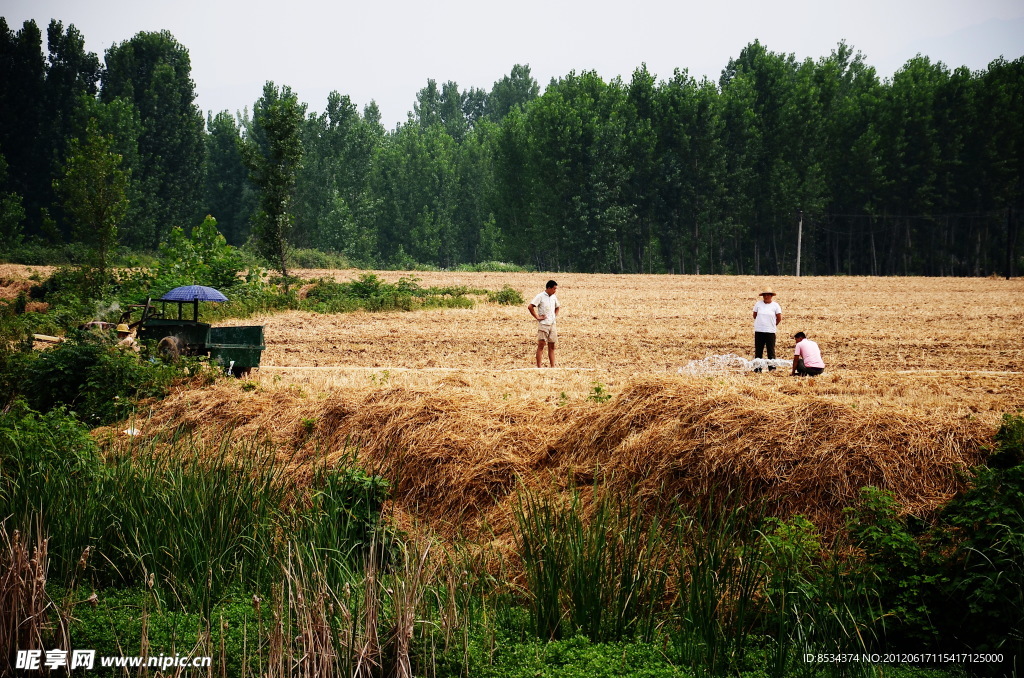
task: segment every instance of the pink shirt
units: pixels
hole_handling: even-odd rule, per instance
[[[804,338],[794,346],[794,356],[799,356],[803,358],[804,367],[824,368],[825,367],[818,344],[810,339]]]

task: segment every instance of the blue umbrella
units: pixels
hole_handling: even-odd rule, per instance
[[[219,291],[211,287],[196,285],[188,285],[175,288],[171,290],[158,300],[163,301],[189,302],[202,301],[220,302],[227,301],[227,297]]]

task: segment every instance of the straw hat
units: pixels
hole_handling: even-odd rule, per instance
[[[776,294],[771,287],[765,287],[763,292],[759,293],[759,296],[769,295],[776,296]]]
[[[123,323],[117,325],[116,332],[123,333],[129,333],[130,329],[128,325]]]

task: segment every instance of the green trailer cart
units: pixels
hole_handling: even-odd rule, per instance
[[[225,326],[225,327],[210,327],[206,344],[211,360],[219,363],[237,377],[245,376],[254,368],[259,368],[262,352],[265,348],[263,326]]]

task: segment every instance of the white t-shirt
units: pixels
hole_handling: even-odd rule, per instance
[[[782,311],[780,306],[777,302],[773,301],[769,304],[765,304],[763,300],[759,300],[755,305],[753,309],[757,316],[754,322],[754,331],[759,332],[776,333],[776,314],[781,315]]]
[[[545,319],[540,321],[540,325],[554,325],[556,318],[555,309],[559,308],[560,304],[557,299],[557,295],[548,295],[546,291],[540,293],[533,299],[531,303],[535,308],[538,316],[546,316]]]
[[[805,367],[825,368],[825,365],[821,356],[820,349],[816,342],[806,338],[795,344],[794,352],[794,356],[799,356],[803,358],[803,362]]]

